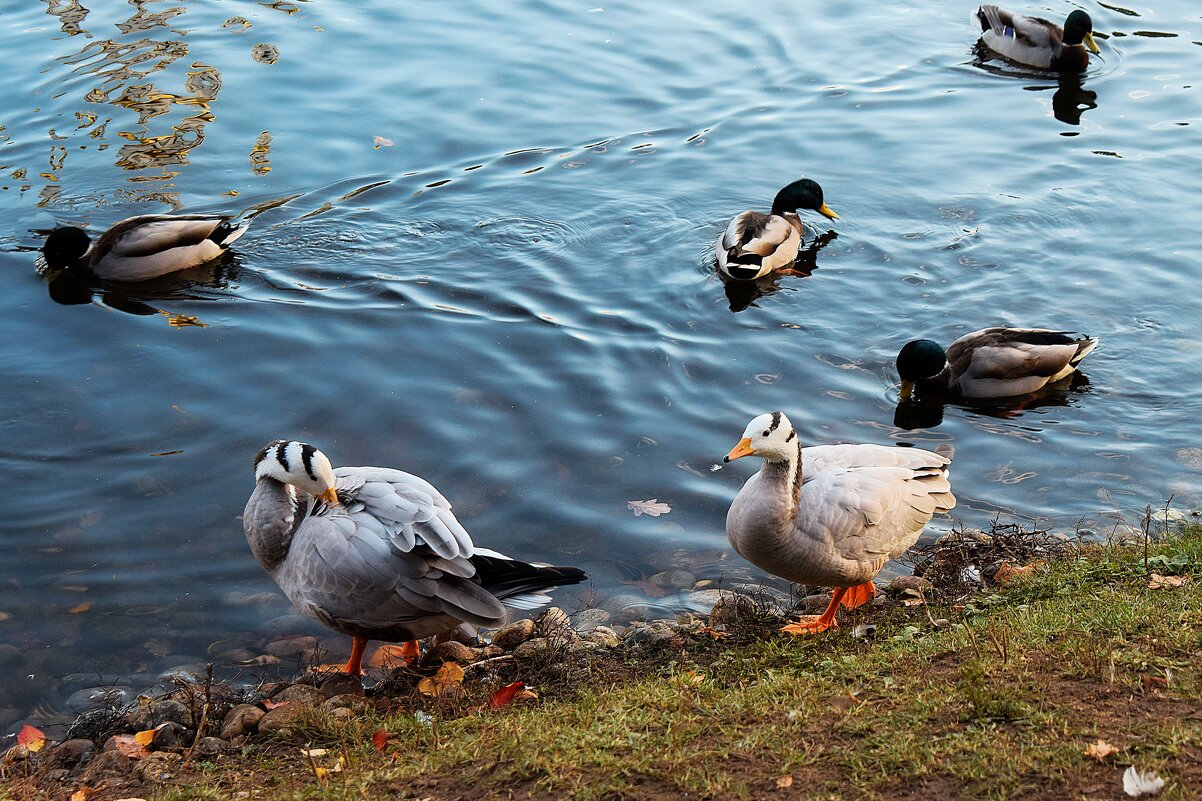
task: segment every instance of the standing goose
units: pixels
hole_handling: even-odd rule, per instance
[[[796,210],[803,209],[815,210],[832,220],[839,219],[838,215],[824,203],[822,190],[818,183],[809,179],[801,179],[784,187],[776,196],[770,214],[754,211],[746,211],[733,218],[715,245],[718,266],[722,273],[736,280],[754,280],[777,270],[787,272],[786,268],[794,262],[804,238],[804,227]]]
[[[1011,397],[1034,392],[1071,374],[1098,343],[1097,339],[1071,332],[1036,329],[993,327],[972,332],[956,339],[946,351],[936,342],[925,339],[910,341],[899,352],[896,363],[901,381],[901,398],[908,399],[916,385],[921,393],[946,397],[989,398]]]
[[[373,467],[343,467],[333,470],[327,457],[310,444],[278,440],[267,445],[254,458],[256,485],[243,514],[245,535],[256,558],[300,611],[354,640],[345,671],[358,677],[367,640],[404,641],[410,655],[417,650],[413,641],[450,630],[464,621],[483,626],[500,626],[508,608],[531,611],[549,602],[548,588],[585,581],[585,572],[573,567],[541,567],[517,561],[496,552],[474,547],[470,537],[451,512],[451,504],[426,480],[398,470]]]
[[[1020,15],[992,5],[982,5],[973,14],[973,23],[981,32],[981,41],[990,49],[1011,61],[1030,66],[1064,72],[1081,72],[1087,67],[1090,53],[1101,53],[1092,35],[1093,28],[1090,16],[1084,10],[1074,10],[1068,16],[1063,27],[1045,19]]]
[[[42,249],[48,266],[91,278],[129,282],[148,280],[173,272],[201,265],[219,257],[245,232],[248,223],[233,223],[231,216],[197,215],[142,215],[118,222],[93,243],[86,232],[76,227],[57,228],[49,234]]]
[[[804,616],[781,630],[793,635],[818,633],[836,625],[835,614],[840,605],[853,608],[869,601],[876,592],[872,580],[885,564],[913,545],[934,513],[950,510],[956,503],[948,479],[950,458],[924,450],[861,444],[802,447],[791,422],[779,411],[755,417],[724,461],[754,454],[765,459],[763,467],[744,484],[727,513],[727,536],[736,551],[763,570],[798,584],[813,584],[834,588],[829,606],[821,616]]]

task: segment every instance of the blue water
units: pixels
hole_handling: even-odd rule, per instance
[[[569,609],[639,589],[625,583],[682,563],[700,578],[763,577],[728,552],[724,511],[754,464],[713,469],[756,413],[784,409],[808,442],[954,443],[957,510],[942,525],[987,526],[994,517],[1065,530],[1133,522],[1145,503],[1197,506],[1202,468],[1197,286],[1202,216],[1197,209],[1202,15],[1186,0],[1120,8],[1087,2],[1103,52],[1079,85],[977,58],[966,5],[930,0],[899,9],[864,3],[841,9],[770,2],[756,8],[706,0],[677,7],[640,3],[183,3],[51,0],[0,9],[0,212],[0,366],[0,474],[7,502],[0,532],[0,726],[65,719],[75,690],[100,683],[144,687],[163,669],[208,659],[227,643],[261,647],[288,609],[247,549],[238,517],[253,483],[250,459],[265,442],[280,437],[311,440],[339,464],[392,465],[424,475],[445,493],[476,540],[519,556],[585,567],[592,583],[557,596]],[[910,431],[895,424],[897,348],[918,335],[942,341],[993,324],[1068,328],[1102,338],[1075,390],[1019,410],[946,407],[939,425]],[[126,215],[176,211],[249,212],[254,224],[223,264],[139,287],[49,288],[38,272],[41,231],[70,222],[98,231]],[[734,212],[767,207],[779,187],[803,174],[819,180],[840,219],[804,262],[813,272],[729,298],[713,267],[712,242]],[[673,508],[662,517],[634,516],[626,502],[655,497]],[[1061,19],[1072,5],[1034,8]]]

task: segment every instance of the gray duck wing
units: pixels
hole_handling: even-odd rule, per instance
[[[98,240],[94,249],[97,259],[109,255],[122,258],[137,258],[151,256],[174,248],[195,246],[209,240],[223,223],[227,223],[231,218],[227,216],[197,215],[144,215],[123,220],[112,227]]]

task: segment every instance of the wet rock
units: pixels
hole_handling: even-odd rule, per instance
[[[255,650],[244,647],[237,647],[220,652],[216,657],[219,662],[229,665],[247,666],[261,664],[272,664],[280,662],[279,656],[263,654]]]
[[[192,725],[192,714],[188,707],[178,701],[168,700],[163,700],[139,705],[126,716],[127,722],[136,731],[153,729],[166,722],[173,722],[184,728]]]
[[[490,644],[480,650],[480,658],[485,659],[494,658],[502,655],[505,653],[505,649],[499,646]]]
[[[502,648],[507,651],[511,651],[534,636],[537,629],[535,622],[529,619],[520,619],[501,628],[493,637],[492,644]]]
[[[77,691],[66,699],[66,706],[74,712],[81,713],[100,708],[120,708],[129,704],[136,695],[131,687],[101,687],[85,688]]]
[[[336,695],[329,698],[322,704],[322,708],[328,710],[333,710],[346,708],[358,712],[368,711],[372,705],[362,694],[348,694]]]
[[[274,708],[265,714],[258,724],[258,732],[264,735],[275,734],[286,737],[291,735],[292,731],[306,715],[310,707],[298,702],[291,702],[281,706]]]
[[[186,683],[197,684],[203,683],[208,667],[208,662],[200,661],[178,662],[171,667],[159,673],[157,677],[158,681],[181,681]]]
[[[696,582],[696,577],[691,572],[681,569],[671,569],[650,576],[649,581],[655,585],[670,590],[689,590]]]
[[[48,749],[46,754],[42,758],[42,764],[49,769],[55,769],[62,768],[69,769],[74,767],[93,753],[95,749],[94,743],[90,740],[81,738],[71,738],[64,741]]]
[[[264,650],[267,654],[281,658],[303,656],[312,653],[317,647],[318,643],[317,638],[311,635],[290,635],[273,639],[264,646]]]
[[[919,576],[897,576],[891,580],[887,586],[887,590],[892,593],[902,593],[908,591],[917,593],[930,590],[933,586],[931,582]]]
[[[572,618],[572,625],[576,632],[582,635],[594,630],[599,626],[606,626],[613,620],[612,615],[604,609],[592,608],[577,612]]]
[[[669,625],[662,621],[653,621],[649,623],[632,625],[624,637],[625,642],[630,645],[649,646],[670,644],[677,640],[683,642],[678,633]]]
[[[625,621],[654,619],[659,616],[663,610],[650,602],[645,596],[637,595],[630,593],[623,593],[608,597],[599,607],[610,613],[614,619],[620,619]]]
[[[252,704],[241,704],[236,706],[228,713],[223,721],[219,737],[223,740],[229,740],[233,738],[256,730],[260,721],[266,714],[264,710]]]
[[[577,639],[577,634],[572,628],[568,615],[560,607],[549,607],[537,620],[537,632],[539,636],[555,639],[571,641]]]
[[[598,626],[583,636],[588,642],[593,642],[604,648],[616,648],[621,644],[621,640],[614,630],[606,626]]]
[[[160,784],[168,782],[173,778],[182,760],[182,756],[178,753],[166,752],[154,752],[143,758],[134,762],[133,769],[134,775],[143,782],[150,784]]]
[[[543,637],[535,637],[524,642],[517,646],[513,651],[513,655],[516,659],[523,660],[542,658],[553,652],[555,648],[550,639]]]
[[[167,721],[155,727],[152,741],[150,747],[152,751],[170,750],[179,749],[190,744],[194,733],[181,724],[171,721]]]
[[[365,692],[364,688],[359,678],[343,672],[337,672],[324,679],[320,685],[320,690],[324,698],[329,699],[337,696],[348,695],[363,696]]]
[[[323,693],[315,687],[304,684],[292,684],[274,695],[271,700],[276,703],[291,702],[298,706],[312,707],[321,704],[325,699]]]
[[[436,644],[427,654],[424,660],[444,662],[448,661],[463,662],[472,662],[479,658],[480,650],[456,641],[448,641]]]

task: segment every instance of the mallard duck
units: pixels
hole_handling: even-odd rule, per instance
[[[93,243],[86,232],[76,227],[57,228],[48,235],[42,249],[48,266],[91,278],[129,282],[148,280],[173,272],[201,265],[222,255],[230,245],[244,233],[248,223],[232,223],[232,216],[194,215],[145,215],[128,218],[115,224]]]
[[[1012,397],[1034,392],[1071,374],[1098,343],[1097,339],[1064,331],[993,327],[972,332],[956,339],[946,351],[936,342],[926,339],[910,341],[899,352],[896,363],[901,382],[901,398],[908,399],[916,385],[921,393],[946,397],[987,398]]]
[[[416,654],[416,640],[448,631],[464,621],[483,626],[501,625],[508,609],[531,610],[550,602],[547,589],[585,581],[586,573],[574,567],[542,567],[518,561],[497,552],[478,548],[452,513],[450,504],[432,485],[417,476],[394,469],[371,467],[332,467],[329,458],[310,444],[278,440],[267,445],[254,458],[256,485],[245,507],[242,523],[253,554],[298,609],[328,627],[353,638],[352,652],[344,670],[358,677],[367,640],[405,641],[407,656]]]
[[[815,210],[832,220],[839,219],[838,215],[824,203],[822,187],[811,179],[802,179],[785,186],[775,197],[770,214],[746,210],[732,220],[715,245],[718,268],[730,278],[741,280],[754,280],[775,271],[787,272],[786,268],[794,262],[804,238],[804,229],[797,210],[802,209]]]
[[[982,5],[973,13],[973,23],[981,32],[981,40],[988,48],[1010,60],[1025,65],[1064,72],[1080,72],[1088,66],[1089,52],[1101,53],[1092,35],[1093,27],[1091,17],[1083,10],[1074,10],[1068,16],[1063,27],[1045,19],[1020,15],[992,5]]]
[[[723,458],[726,462],[750,455],[761,456],[766,462],[744,485],[731,504],[726,521],[727,536],[737,552],[767,572],[799,584],[814,584],[833,588],[830,604],[821,616],[805,616],[781,630],[790,634],[815,634],[837,624],[834,615],[839,606],[856,607],[870,600],[875,593],[873,579],[886,563],[912,546],[933,514],[949,510],[956,504],[948,479],[950,457],[920,449],[861,444],[802,447],[794,427],[782,412],[774,412],[754,417],[733,449]]]

